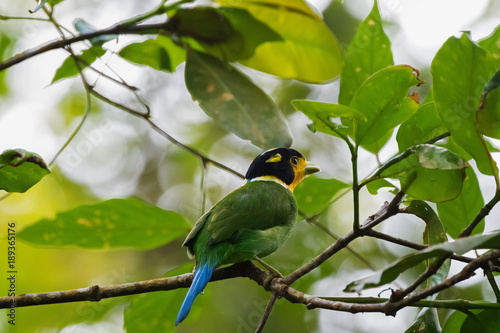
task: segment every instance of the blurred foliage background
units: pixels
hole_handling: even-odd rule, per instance
[[[24,194],[13,194],[0,202],[0,239],[5,240],[5,223],[15,221],[17,231],[43,218],[53,218],[56,214],[82,204],[95,203],[105,199],[135,196],[145,201],[182,214],[193,224],[202,213],[202,166],[198,158],[166,141],[144,122],[106,104],[93,101],[91,115],[81,131],[57,159],[51,174]],[[76,127],[85,109],[85,93],[78,78],[72,78],[50,85],[54,72],[67,56],[61,49],[39,56],[0,73],[0,150],[19,147],[37,152],[49,161]],[[182,238],[154,250],[95,250],[42,248],[18,241],[17,250],[17,294],[81,288],[96,284],[116,284],[156,278],[176,268],[187,273],[191,268],[182,244]],[[199,108],[186,90],[182,64],[173,75],[136,66],[115,56],[109,64],[129,83],[140,88],[141,97],[151,106],[152,116],[160,127],[186,144],[244,174],[250,162],[261,150],[221,128]],[[468,29],[475,39],[487,36],[500,21],[500,7],[497,1],[421,1],[417,4],[394,0],[379,1],[386,32],[390,36],[396,64],[406,63],[421,70],[421,78],[429,80],[430,60],[446,38]],[[241,67],[259,86],[273,97],[285,114],[294,139],[293,147],[322,167],[321,178],[351,179],[349,156],[339,140],[312,133],[305,127],[309,120],[291,107],[290,100],[301,98],[337,102],[339,81],[316,85],[280,79]],[[209,284],[204,296],[199,298],[189,318],[176,331],[253,332],[269,298],[265,291],[247,279],[232,279]],[[18,308],[16,328],[0,320],[0,332],[123,332],[123,311],[135,296],[104,300],[98,303],[74,303]],[[404,309],[394,318],[378,314],[350,314],[321,310],[309,311],[304,307],[279,299],[265,330],[285,332],[402,332],[410,325],[418,311],[414,308]],[[156,6],[157,1],[84,1],[66,0],[58,6],[57,16],[61,24],[69,27],[77,16],[101,29]],[[345,285],[369,272],[369,268],[346,250],[293,286],[310,294],[341,295]],[[331,237],[302,221],[283,248],[268,258],[269,263],[287,274],[332,243]],[[58,37],[57,32],[47,22],[20,20],[0,21],[0,60]],[[311,1],[323,14],[326,23],[344,49],[354,35],[359,24],[371,9],[372,1],[319,1]],[[353,247],[376,267],[382,267],[408,251],[396,246],[365,238],[354,242]],[[243,182],[220,168],[209,167],[204,174],[208,207]],[[347,195],[336,202],[319,221],[341,236],[351,229],[352,202]],[[399,216],[384,224],[383,228],[398,236],[420,243],[425,224],[410,216]],[[449,293],[470,299],[492,299],[489,289],[472,278]],[[0,15],[25,16],[35,5],[35,1],[0,2]],[[362,191],[361,218],[369,216],[392,195],[382,191],[376,198]],[[362,151],[360,177],[368,175],[378,165],[371,154]],[[135,103],[130,92],[117,85],[107,85],[104,89],[114,95],[119,95],[123,103]],[[121,36],[105,46],[118,51],[125,45],[145,38],[136,36]],[[181,296],[171,303],[171,315],[174,319],[185,291],[174,291]],[[402,284],[413,279],[423,268],[419,267],[400,278]],[[398,148],[388,145],[380,155],[381,161],[394,154]],[[480,185],[485,193],[492,193],[494,186],[480,177]],[[3,276],[0,280],[0,295],[9,288]],[[430,82],[418,90],[422,101]],[[499,214],[494,210],[491,221],[497,220]],[[497,222],[487,226],[491,229],[500,227]],[[375,296],[380,289],[366,294]]]

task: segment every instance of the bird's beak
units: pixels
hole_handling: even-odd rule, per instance
[[[311,162],[307,162],[305,167],[304,169],[305,175],[309,175],[320,171],[322,170],[315,164]]]

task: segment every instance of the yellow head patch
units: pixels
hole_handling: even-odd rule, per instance
[[[293,191],[298,184],[306,175],[305,169],[307,164],[307,161],[302,157],[295,157],[297,162],[295,165],[293,162],[289,162],[294,171],[295,176],[293,181],[289,186],[290,190]]]
[[[266,159],[266,163],[276,163],[281,161],[282,157],[282,155],[278,153],[274,155],[267,160]]]

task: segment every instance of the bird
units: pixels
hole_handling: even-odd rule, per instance
[[[188,255],[196,258],[196,263],[192,283],[182,304],[175,323],[176,326],[186,318],[196,297],[204,290],[216,268],[222,265],[246,261],[254,259],[258,260],[274,252],[283,245],[290,235],[297,221],[298,207],[293,191],[299,182],[306,176],[321,171],[316,164],[307,161],[299,151],[289,148],[275,148],[266,151],[257,156],[251,163],[245,176],[245,184],[231,192],[220,200],[198,220],[183,243],[188,249]]]

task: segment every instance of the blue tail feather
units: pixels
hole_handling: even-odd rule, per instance
[[[197,265],[194,275],[192,283],[184,300],[177,317],[175,325],[176,326],[186,318],[190,311],[192,305],[195,299],[203,290],[209,281],[215,268],[215,265],[209,265],[207,262],[202,265]]]

